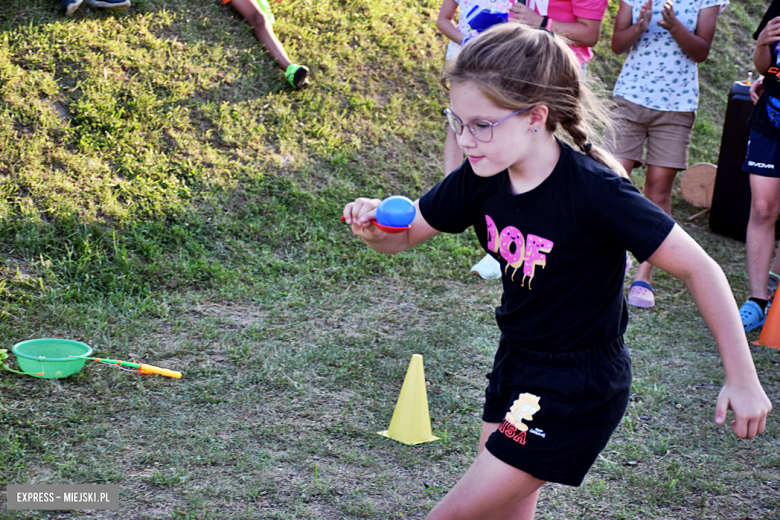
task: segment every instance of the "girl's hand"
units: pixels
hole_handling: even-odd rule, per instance
[[[363,238],[370,240],[375,240],[386,234],[371,223],[376,216],[376,209],[380,203],[380,199],[359,198],[345,206],[343,213],[346,223],[351,225],[353,233]]]
[[[754,81],[750,86],[749,92],[750,98],[754,105],[758,102],[764,91],[763,82],[763,75],[758,80]]]
[[[671,32],[679,23],[675,15],[673,2],[672,0],[668,0],[664,5],[661,10],[662,19],[657,22],[659,26]]]
[[[635,25],[639,31],[640,34],[644,34],[648,29],[652,16],[652,6],[653,0],[648,0],[642,7],[639,14],[638,19]]]
[[[770,46],[774,43],[780,41],[780,17],[775,17],[769,22],[761,32],[757,40],[757,46]]]
[[[727,379],[717,399],[715,418],[716,424],[721,425],[725,422],[727,409],[731,408],[736,419],[730,422],[731,427],[737,437],[750,439],[765,431],[766,417],[772,409],[771,403],[757,379],[753,382],[742,382],[734,384]]]
[[[421,213],[418,200],[414,202],[416,214],[410,228],[400,233],[386,233],[370,222],[376,218],[376,210],[381,201],[377,199],[360,198],[346,205],[343,214],[344,221],[351,225],[352,232],[361,238],[371,249],[384,254],[395,254],[413,247],[441,233],[429,225]]]
[[[532,9],[521,3],[516,2],[508,9],[514,15],[514,19],[525,24],[535,28],[539,28],[543,18],[543,16],[538,14]]]

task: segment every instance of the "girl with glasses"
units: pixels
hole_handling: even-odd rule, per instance
[[[371,224],[380,200],[361,198],[346,205],[343,214],[353,231],[372,249],[392,255],[443,233],[460,233],[472,226],[483,248],[501,264],[504,295],[495,315],[502,334],[487,387],[476,461],[430,514],[428,519],[533,519],[540,488],[547,481],[578,487],[624,415],[631,390],[631,362],[623,338],[629,320],[623,292],[626,249],[686,282],[720,350],[727,378],[715,407],[715,422],[723,425],[728,407],[734,411],[733,432],[742,439],[762,433],[771,405],[758,380],[733,296],[721,268],[669,217],[634,188],[615,159],[591,142],[591,120],[607,121],[602,108],[581,80],[580,67],[570,48],[550,33],[510,22],[490,29],[465,46],[443,78],[451,99],[446,118],[468,160],[415,203],[418,211],[409,231],[389,235]]]

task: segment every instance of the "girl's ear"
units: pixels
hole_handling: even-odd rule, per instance
[[[537,130],[544,130],[546,127],[546,121],[549,114],[549,109],[544,105],[540,104],[531,109],[529,116],[529,125],[532,129]]]

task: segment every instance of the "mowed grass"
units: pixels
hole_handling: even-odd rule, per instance
[[[132,359],[184,371],[182,380],[134,374],[92,364],[65,380],[43,380],[2,372],[0,389],[0,518],[242,519],[423,518],[474,460],[483,389],[498,337],[492,312],[500,297],[500,283],[473,280],[466,270],[482,256],[472,233],[440,237],[410,252],[387,258],[367,250],[338,220],[342,205],[356,196],[421,195],[440,179],[444,129],[440,114],[448,102],[437,81],[445,40],[435,32],[436,2],[317,2],[294,0],[274,3],[277,33],[293,59],[312,68],[313,88],[293,93],[245,23],[219,1],[139,0],[125,13],[106,13],[83,6],[71,20],[61,17],[50,0],[6,1],[0,7],[0,335],[3,349],[36,336],[84,340],[101,356]],[[743,442],[711,420],[724,375],[717,351],[684,286],[673,277],[657,275],[658,307],[633,312],[627,339],[633,351],[635,378],[631,404],[622,424],[580,489],[545,485],[537,517],[553,519],[686,518],[777,518],[780,507],[780,431],[772,415],[764,436]],[[734,5],[721,16],[712,56],[701,68],[702,95],[690,162],[716,162],[727,89],[750,68],[751,33],[765,8],[758,0]],[[6,512],[6,484],[119,484],[122,508],[117,512]],[[376,435],[388,427],[410,358],[415,352],[424,356],[431,420],[440,441],[412,448]],[[696,211],[675,192],[675,216],[724,268],[740,303],[748,294],[743,244],[710,233],[704,219],[684,221]],[[780,352],[751,346],[760,377],[775,404],[780,396]],[[589,72],[610,90],[622,62],[609,51],[610,17]]]

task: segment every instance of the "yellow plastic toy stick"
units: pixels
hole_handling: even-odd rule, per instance
[[[157,374],[178,379],[182,377],[181,372],[171,370],[157,367],[151,365],[143,364],[139,364],[139,373],[144,374]]]
[[[83,356],[70,356],[73,357],[81,357],[85,359],[108,364],[120,366],[137,369],[140,374],[157,374],[178,379],[182,377],[182,373],[181,372],[160,368],[155,366],[118,360],[101,358],[95,358]]]

